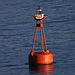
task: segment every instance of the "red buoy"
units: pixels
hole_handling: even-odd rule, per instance
[[[43,12],[40,8],[40,5],[39,8],[34,16],[32,16],[36,21],[36,27],[34,37],[32,49],[29,55],[29,64],[49,64],[53,63],[53,52],[48,50],[47,49],[46,41],[44,31],[43,24],[42,20],[46,18],[47,17],[49,16],[45,16]],[[42,47],[42,51],[33,52],[35,51],[33,50],[35,46],[41,46]],[[45,47],[45,52],[44,49],[44,45]],[[40,43],[40,44],[39,45],[39,43]]]

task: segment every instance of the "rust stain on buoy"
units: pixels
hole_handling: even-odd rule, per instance
[[[53,52],[48,50],[47,49],[46,41],[45,36],[43,25],[43,21],[41,21],[47,17],[49,16],[45,16],[43,12],[40,8],[40,5],[39,8],[34,16],[32,16],[36,21],[36,27],[34,37],[32,49],[29,55],[29,64],[49,64],[53,63]],[[37,52],[33,52],[35,51],[33,50],[35,46],[41,46],[42,47],[42,51]],[[44,45],[45,47],[45,52],[44,49]],[[39,43],[40,43],[40,44],[39,45]]]

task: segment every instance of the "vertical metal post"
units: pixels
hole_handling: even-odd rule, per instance
[[[41,29],[41,42],[42,48],[42,52],[44,52],[43,47],[43,42],[42,31],[42,26]]]
[[[43,34],[44,38],[45,48],[47,52],[47,50],[46,39],[45,38],[44,27],[43,30]]]
[[[43,29],[42,31],[43,25],[42,20],[40,20],[40,24],[41,34],[41,42],[42,48],[42,52],[44,52],[43,47],[43,38],[42,33]]]
[[[37,28],[37,33],[36,31],[37,35],[37,44],[36,44],[38,47],[38,26]]]
[[[32,53],[33,52],[35,41],[37,29],[37,28],[36,26],[34,37],[32,49]]]

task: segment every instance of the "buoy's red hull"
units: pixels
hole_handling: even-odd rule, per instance
[[[34,52],[34,54],[31,54],[30,52],[29,57],[29,64],[49,64],[53,63],[53,52],[51,51],[49,52],[42,52],[44,53],[40,52]]]

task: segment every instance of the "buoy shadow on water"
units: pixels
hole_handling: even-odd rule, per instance
[[[50,75],[54,75],[53,72],[53,64],[49,64],[51,65],[29,65],[30,72],[31,74],[35,74],[35,75],[39,73],[39,75],[47,75],[45,74]]]

